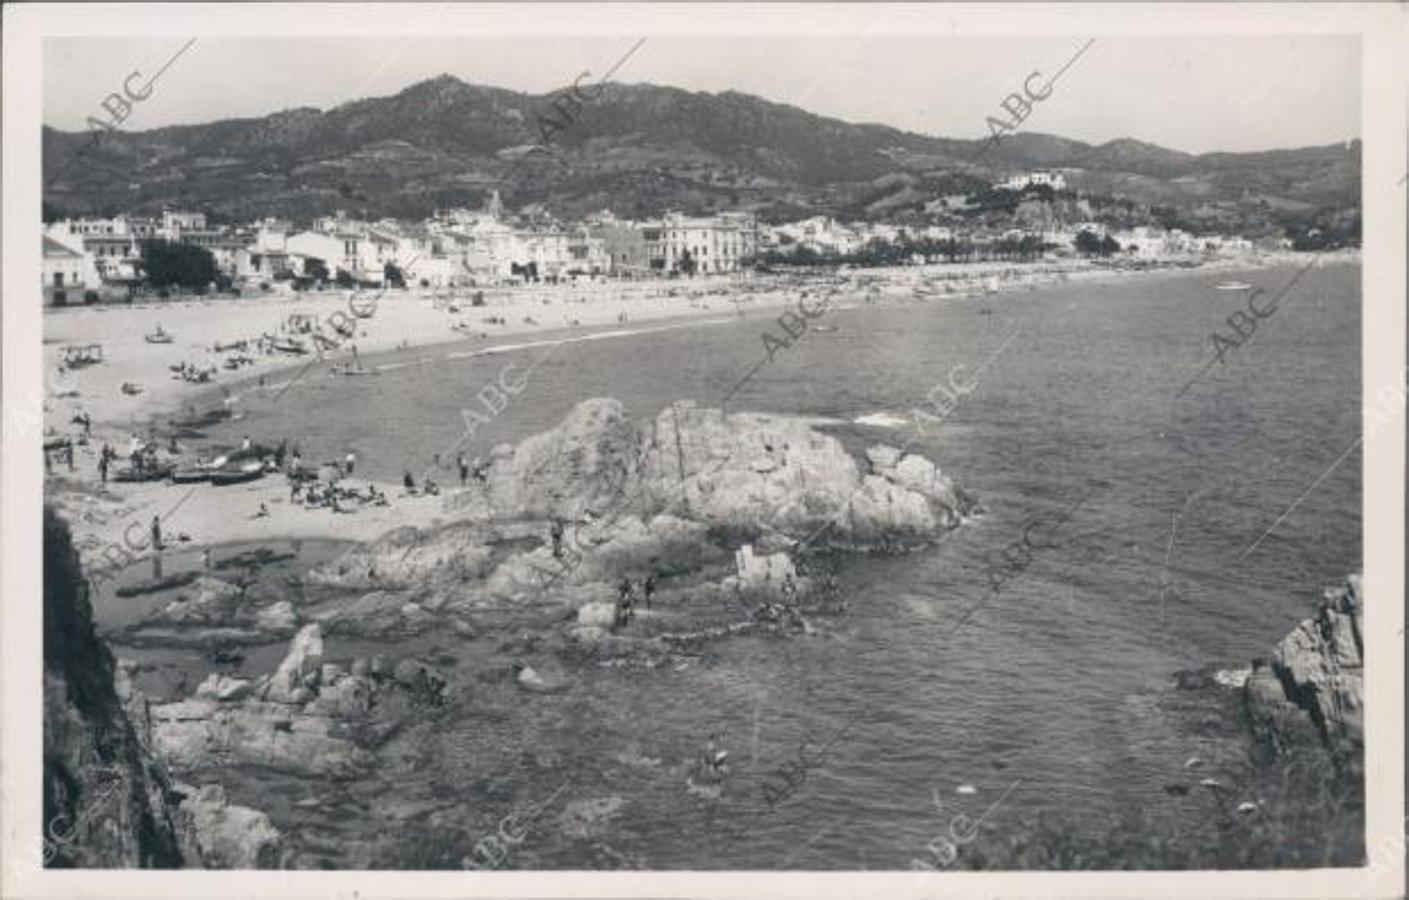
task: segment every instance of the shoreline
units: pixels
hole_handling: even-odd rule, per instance
[[[445,518],[457,488],[445,483],[440,497],[404,496],[400,485],[350,477],[355,486],[374,485],[394,501],[389,507],[361,507],[354,516],[292,506],[284,479],[267,478],[237,486],[173,485],[163,481],[131,483],[99,490],[96,466],[98,447],[106,441],[122,452],[131,434],[170,433],[163,419],[182,408],[206,409],[223,402],[232,405],[256,390],[284,390],[300,377],[326,378],[330,366],[352,360],[351,344],[363,366],[387,371],[440,358],[506,354],[542,346],[736,322],[783,308],[836,272],[819,275],[592,285],[590,291],[571,285],[519,288],[503,304],[463,308],[457,315],[438,308],[423,292],[389,293],[370,319],[357,319],[359,334],[342,342],[323,358],[264,356],[226,383],[192,384],[169,377],[102,416],[90,407],[95,383],[114,393],[121,380],[161,378],[169,364],[194,355],[191,342],[146,345],[142,336],[159,321],[177,337],[195,331],[208,341],[224,343],[264,332],[277,333],[277,323],[292,313],[315,314],[320,322],[346,306],[343,292],[274,300],[201,301],[177,306],[118,308],[126,322],[111,343],[124,355],[74,374],[75,399],[55,397],[52,377],[46,377],[46,439],[52,426],[69,436],[82,431],[67,420],[81,408],[94,418],[88,445],[75,445],[75,472],[58,462],[46,484],[46,500],[68,516],[85,563],[114,545],[132,551],[123,532],[146,533],[146,524],[179,498],[186,511],[168,530],[191,534],[191,546],[212,546],[245,541],[298,539],[371,540],[398,527],[432,527]],[[1191,268],[1168,266],[1144,270],[1124,270],[1077,261],[1078,265],[989,263],[850,270],[856,294],[834,308],[955,302],[1077,280],[1106,282],[1123,278],[1262,268],[1307,258],[1304,253],[1216,259]],[[62,312],[45,320],[45,376],[55,371],[62,334],[114,310],[92,308]],[[479,339],[451,333],[450,321],[491,315],[507,319],[490,337]],[[918,283],[961,281],[963,290],[924,297],[913,294]],[[1001,288],[991,295],[981,280],[1001,274]],[[578,324],[547,325],[545,310]],[[269,515],[253,517],[263,503]],[[219,357],[206,348],[204,361]],[[863,298],[871,284],[881,289]]]

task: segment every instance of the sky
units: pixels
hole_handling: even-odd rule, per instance
[[[1342,35],[1102,36],[1077,57],[1087,39],[1073,36],[925,37],[650,36],[618,69],[612,80],[711,92],[735,90],[853,122],[873,122],[940,137],[988,137],[988,117],[1008,118],[999,105],[1035,71],[1034,89],[1075,57],[1045,100],[1034,105],[1020,129],[1097,143],[1128,137],[1187,152],[1248,151],[1338,143],[1360,136],[1359,39]],[[447,72],[466,81],[540,94],[568,85],[585,69],[598,79],[629,51],[638,38],[617,35],[520,37],[248,38],[200,37],[168,67],[122,125],[131,130],[263,115],[304,105],[326,109],[363,97],[393,94],[412,84]],[[136,70],[135,90],[186,44],[182,38],[65,38],[44,41],[44,123],[65,130],[82,130],[89,116],[105,117],[100,104]]]

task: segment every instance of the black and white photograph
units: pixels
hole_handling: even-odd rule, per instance
[[[1403,641],[1405,362],[1405,17],[1402,4],[1149,7],[784,5],[175,4],[7,6],[4,356],[6,896],[148,896],[1404,896]]]

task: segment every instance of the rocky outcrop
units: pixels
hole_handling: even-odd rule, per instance
[[[178,785],[185,795],[180,807],[180,814],[194,836],[203,864],[209,868],[232,869],[265,869],[279,867],[283,853],[283,838],[265,813],[229,803],[223,788],[217,784],[209,784],[198,788]]]
[[[123,640],[132,644],[180,646],[206,646],[229,643],[264,643],[287,638],[299,628],[299,617],[290,602],[207,575],[196,577],[171,603],[155,610],[142,621],[126,629]]]
[[[533,517],[557,516],[569,520],[618,516],[627,512],[642,518],[664,513],[710,527],[729,526],[804,535],[830,524],[830,540],[868,544],[887,538],[921,540],[956,524],[971,504],[930,462],[892,448],[876,447],[860,465],[837,439],[822,433],[804,419],[701,408],[688,401],[676,403],[638,427],[615,399],[592,399],[580,403],[557,429],[532,437],[515,447],[501,446],[494,451],[487,491],[490,509]]]
[[[375,687],[371,679],[324,666],[322,638],[317,624],[307,626],[292,640],[289,651],[274,673],[252,682],[212,675],[189,699],[150,706],[151,741],[163,759],[180,771],[200,771],[233,764],[256,765],[298,774],[336,776],[353,774],[369,765],[372,757],[353,742],[347,720],[366,714]]]
[[[323,645],[320,626],[314,623],[301,630],[291,642],[289,651],[269,680],[262,693],[263,698],[278,702],[291,703],[301,702],[310,698],[317,689],[323,664]]]
[[[161,758],[182,777],[213,775],[230,766],[243,766],[302,776],[341,778],[364,774],[375,760],[372,750],[423,710],[439,707],[455,699],[456,690],[435,666],[408,657],[393,665],[380,657],[372,661],[359,658],[346,667],[325,661],[319,625],[307,625],[291,642],[288,652],[274,672],[250,681],[217,674],[209,676],[188,699],[151,705],[147,716],[149,740]]]
[[[1357,757],[1364,745],[1363,645],[1362,634],[1363,595],[1360,576],[1351,575],[1344,587],[1326,590],[1317,616],[1304,621],[1275,647],[1270,660],[1257,660],[1244,688],[1246,703],[1258,742],[1279,752],[1306,741],[1308,735],[1318,738],[1338,757]]]
[[[699,408],[688,402],[674,404],[652,419],[637,423],[615,399],[584,400],[554,429],[493,451],[485,485],[446,498],[455,522],[435,531],[399,530],[315,570],[309,578],[319,584],[371,591],[356,601],[310,615],[331,630],[368,636],[407,634],[445,626],[469,632],[475,610],[496,603],[570,595],[574,605],[614,602],[619,579],[684,576],[720,583],[734,575],[779,589],[797,547],[868,549],[920,544],[959,524],[976,504],[928,459],[887,446],[874,446],[858,462],[840,441],[801,419]],[[550,539],[554,519],[563,526],[558,547]],[[738,565],[736,553],[750,546],[749,565]]]

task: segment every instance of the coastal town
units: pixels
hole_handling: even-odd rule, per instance
[[[444,289],[587,280],[669,278],[726,274],[787,265],[891,264],[916,265],[994,260],[1037,261],[1088,257],[1136,261],[1200,261],[1249,253],[1255,245],[1245,237],[1154,226],[1118,228],[1092,219],[1053,223],[1047,228],[968,229],[953,225],[906,226],[880,222],[840,222],[827,215],[771,225],[743,211],[696,217],[673,212],[649,221],[624,220],[606,211],[569,224],[543,214],[511,215],[493,190],[481,210],[438,209],[419,222],[383,218],[372,222],[340,211],[301,224],[273,217],[240,224],[218,224],[201,211],[163,210],[159,216],[118,215],[102,218],[59,219],[44,225],[42,284],[48,306],[119,301],[175,291],[253,296],[332,286],[351,288],[406,287]],[[1037,205],[1066,189],[1061,174],[1036,171],[1013,175],[992,187]],[[154,271],[149,257],[171,244],[188,249],[197,261],[179,272]],[[1291,237],[1260,240],[1258,250],[1291,249]],[[951,199],[957,209],[971,201],[962,195]]]

